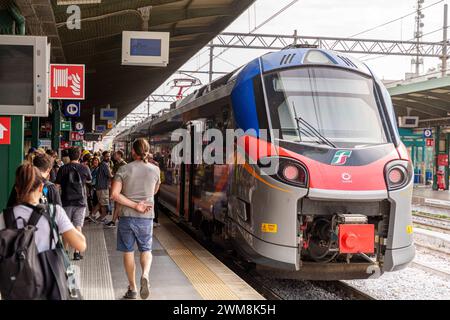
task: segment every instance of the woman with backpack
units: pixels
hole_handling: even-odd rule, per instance
[[[67,278],[65,272],[64,263],[59,238],[59,234],[72,247],[80,251],[86,251],[86,239],[71,223],[61,206],[57,205],[40,204],[40,199],[43,193],[45,181],[38,169],[31,164],[26,163],[20,166],[16,171],[15,187],[17,192],[17,205],[11,208],[5,209],[0,216],[0,274],[0,290],[3,299],[67,299]],[[57,248],[61,249],[58,253]]]

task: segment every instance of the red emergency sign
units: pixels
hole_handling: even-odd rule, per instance
[[[0,145],[7,145],[11,144],[11,118],[7,117],[0,117]]]
[[[51,85],[50,92],[50,99],[77,100],[85,100],[85,65],[71,65],[55,64],[51,64],[50,69],[50,81]]]

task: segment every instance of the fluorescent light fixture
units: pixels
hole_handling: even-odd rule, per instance
[[[57,5],[75,5],[92,4],[99,4],[103,1],[101,0],[57,0]]]

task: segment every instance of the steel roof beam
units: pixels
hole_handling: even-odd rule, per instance
[[[274,34],[225,33],[222,33],[214,39],[210,47],[229,48],[262,49],[280,50],[293,43],[308,45],[315,45],[321,48],[342,52],[368,54],[402,55],[403,56],[416,56],[418,51],[420,56],[429,57],[441,57],[443,50],[443,42],[421,42],[389,40],[328,37],[301,36]]]

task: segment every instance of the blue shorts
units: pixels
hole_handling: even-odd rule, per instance
[[[138,218],[132,217],[121,217],[118,222],[117,239],[117,250],[123,252],[133,252],[135,243],[137,243],[138,249],[141,253],[142,252],[152,251],[153,220],[153,219]]]

